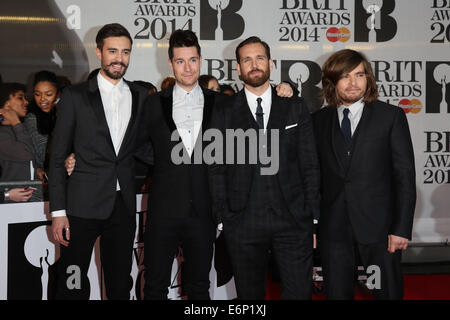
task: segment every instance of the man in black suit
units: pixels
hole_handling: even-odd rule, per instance
[[[144,238],[145,255],[144,259],[145,269],[144,299],[167,299],[168,289],[170,282],[172,264],[180,242],[183,250],[183,262],[182,282],[188,299],[209,299],[210,282],[209,278],[218,218],[213,216],[210,197],[210,184],[208,180],[208,167],[202,154],[207,144],[202,137],[208,129],[213,129],[221,115],[218,111],[229,105],[229,97],[201,87],[198,83],[201,64],[201,51],[196,34],[189,30],[176,30],[170,37],[168,50],[169,58],[168,62],[176,80],[175,85],[149,97],[145,109],[148,113],[142,118],[143,124],[140,138],[143,143],[150,139],[154,156],[153,173],[148,202],[148,215]],[[292,95],[292,91],[288,85],[280,86],[279,95]]]
[[[219,95],[198,85],[201,63],[201,50],[196,36],[191,30],[177,30],[171,35],[169,43],[169,65],[176,79],[176,84],[149,97],[146,103],[146,115],[142,118],[143,124],[140,138],[143,142],[150,139],[154,155],[154,166],[148,201],[148,213],[144,238],[145,255],[144,259],[145,269],[144,299],[167,299],[168,289],[170,285],[172,264],[180,242],[183,249],[183,286],[189,299],[209,299],[209,274],[216,231],[216,224],[211,213],[207,175],[207,168],[203,161],[195,162],[193,153],[203,151],[202,133],[210,127],[213,110],[219,104],[224,103],[226,96]],[[180,150],[185,161],[181,163],[175,159],[181,154],[172,152],[182,145]]]
[[[55,239],[61,244],[61,257],[58,263],[57,299],[85,299],[89,297],[89,286],[87,275],[93,247],[97,237],[101,236],[101,257],[108,299],[128,299],[132,285],[131,271],[132,251],[136,225],[136,198],[134,184],[134,155],[136,146],[137,126],[137,119],[141,117],[143,103],[147,95],[144,89],[130,82],[123,80],[130,59],[132,40],[127,30],[119,24],[108,24],[100,29],[96,37],[97,46],[96,53],[101,63],[101,70],[98,75],[88,81],[65,89],[58,107],[58,114],[51,151],[49,191],[50,191],[50,209],[52,213],[52,230]],[[73,150],[77,163],[71,175],[67,177],[64,161]]]
[[[401,251],[406,249],[411,235],[416,198],[414,156],[407,120],[402,109],[377,100],[377,86],[370,64],[361,53],[351,50],[342,50],[333,54],[324,64],[322,77],[323,95],[328,105],[315,113],[313,119],[322,176],[321,185],[321,216],[319,224],[320,245],[326,294],[328,299],[353,299],[355,270],[359,254],[362,264],[370,271],[368,275],[371,279],[369,285],[373,290],[374,297],[380,299],[401,299],[403,294],[402,274],[400,268]]]
[[[214,210],[223,222],[223,230],[230,253],[238,299],[264,299],[265,296],[269,254],[274,256],[281,277],[281,294],[283,299],[310,299],[312,294],[313,218],[317,219],[319,214],[319,170],[311,120],[307,106],[301,97],[281,98],[276,95],[270,85],[269,78],[273,66],[268,45],[257,37],[250,37],[239,44],[236,49],[237,71],[244,84],[245,88],[235,95],[233,104],[224,112],[222,128],[226,133],[226,165],[212,165],[210,170],[213,192]],[[245,144],[233,143],[239,140],[245,131]],[[230,150],[235,150],[232,157]]]

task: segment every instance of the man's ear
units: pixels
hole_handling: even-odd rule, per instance
[[[241,76],[240,64],[238,62],[236,65],[236,69],[238,76]]]
[[[270,71],[272,71],[274,67],[274,64],[272,59],[269,59],[269,63]]]

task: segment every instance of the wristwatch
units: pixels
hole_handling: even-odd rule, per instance
[[[5,192],[4,195],[5,201],[10,201],[10,195],[9,191]]]

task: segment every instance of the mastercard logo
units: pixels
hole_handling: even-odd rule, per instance
[[[327,39],[331,42],[338,42],[336,41],[344,42],[348,41],[350,38],[350,31],[346,28],[344,27],[340,28],[332,27],[328,29],[326,33]]]
[[[412,100],[407,99],[403,99],[399,102],[398,106],[402,108],[403,108],[404,112],[406,113],[410,113],[410,112],[414,114],[419,113],[422,109],[422,104],[420,100],[416,99],[410,99]]]

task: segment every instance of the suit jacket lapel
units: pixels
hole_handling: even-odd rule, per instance
[[[336,141],[338,137],[343,139],[342,133],[340,127],[338,115],[336,107],[328,107],[332,109],[330,113],[330,119],[331,125],[330,125],[328,130],[332,130],[329,136],[331,136],[331,143],[333,151],[334,157],[336,158],[340,168],[342,176],[345,176],[345,167],[341,160],[340,154],[337,149],[337,146],[338,142]]]
[[[246,97],[244,89],[236,94],[234,105],[235,113],[232,115],[236,122],[236,128],[240,128],[244,130],[251,128],[258,130],[258,125],[253,116],[250,110]]]
[[[87,93],[88,98],[88,102],[89,102],[96,116],[98,123],[98,127],[105,136],[107,140],[113,155],[116,156],[112,140],[107,122],[101,97],[96,76],[89,81],[89,89]]]
[[[277,94],[275,89],[272,87],[272,102],[269,117],[267,124],[267,129],[278,129],[280,135],[285,130],[286,118],[288,115],[284,106],[286,103],[286,101],[281,99]]]
[[[162,112],[164,116],[164,118],[169,129],[171,134],[176,130],[176,126],[174,121],[173,118],[173,86],[168,89],[163,91],[162,91],[160,96],[161,102]]]
[[[350,171],[352,167],[352,163],[358,160],[354,160],[356,156],[357,158],[358,147],[359,149],[362,142],[360,141],[364,140],[364,137],[367,133],[368,124],[370,120],[372,113],[372,109],[370,105],[365,104],[363,108],[363,112],[362,113],[361,118],[355,131],[353,134],[352,139],[352,150],[351,148],[352,156],[350,162],[350,167]]]
[[[119,154],[120,156],[122,150],[128,145],[128,140],[129,140],[136,123],[136,117],[138,106],[139,100],[138,93],[132,86],[128,81],[125,81],[129,87],[131,94],[132,97],[131,114],[129,122],[123,139],[119,150]]]
[[[211,118],[214,104],[215,100],[215,97],[213,93],[208,90],[206,90],[203,88],[201,88],[203,93],[204,99],[204,103],[202,121],[202,127],[201,131],[202,133],[210,127]]]

